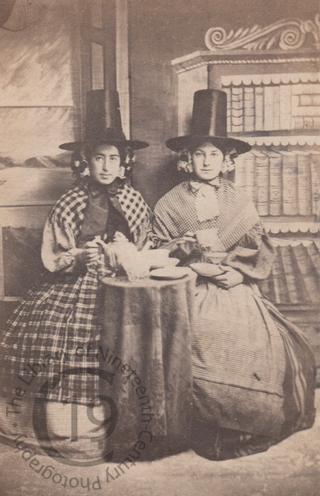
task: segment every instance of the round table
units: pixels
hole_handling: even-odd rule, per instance
[[[146,279],[130,282],[124,278],[101,278],[104,285],[104,312],[102,318],[102,345],[105,369],[113,374],[112,384],[113,398],[118,408],[120,430],[130,439],[136,437],[143,431],[150,431],[153,437],[172,439],[188,437],[190,433],[192,406],[192,379],[191,334],[193,311],[193,304],[196,275],[191,271],[181,279],[167,280]]]

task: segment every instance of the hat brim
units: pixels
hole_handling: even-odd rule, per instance
[[[95,141],[81,141],[69,142],[59,145],[60,149],[71,151],[78,151],[87,146],[96,146],[104,144],[119,146],[129,147],[135,150],[143,149],[149,146],[147,142],[136,140],[125,140],[109,139],[105,138],[107,139],[103,139]]]
[[[166,141],[166,146],[173,151],[178,152],[191,146],[193,147],[205,142],[210,142],[222,151],[225,152],[230,150],[235,149],[238,154],[242,154],[251,150],[251,146],[246,142],[238,139],[227,137],[223,137],[207,135],[186,135],[173,138]]]

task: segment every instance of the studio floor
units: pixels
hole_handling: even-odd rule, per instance
[[[48,496],[100,494],[107,494],[111,496],[182,496],[270,496],[319,496],[320,492],[320,390],[317,390],[317,407],[319,412],[315,424],[312,429],[296,434],[278,445],[271,448],[268,452],[235,460],[219,462],[211,462],[198,456],[192,451],[151,462],[141,462],[132,467],[117,479],[112,480],[116,473],[116,465],[109,464],[107,473],[106,465],[84,468],[74,467],[60,464],[48,457],[42,456],[38,458],[43,465],[54,468],[55,478],[50,477],[46,479],[31,469],[27,462],[23,460],[21,453],[5,446],[1,446],[0,463],[0,496]],[[53,473],[51,468],[47,473]]]

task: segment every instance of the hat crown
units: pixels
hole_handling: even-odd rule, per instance
[[[117,91],[92,90],[87,93],[86,122],[86,139],[89,141],[98,141],[102,139],[108,139],[117,141],[126,139],[122,129],[121,115],[120,111],[119,96]]]
[[[119,96],[117,91],[113,90],[103,90],[92,90],[87,92],[86,119],[86,124],[85,139],[81,141],[70,142],[61,144],[60,148],[65,150],[78,151],[82,149],[85,145],[111,144],[127,146],[134,150],[142,149],[148,146],[147,142],[137,140],[127,139],[122,129],[121,115],[120,110]]]
[[[193,98],[193,108],[190,129],[188,134],[171,138],[166,141],[166,145],[173,151],[178,152],[208,141],[213,144],[225,153],[235,150],[236,154],[244,153],[250,150],[250,145],[242,140],[227,136],[227,95],[224,91],[216,89],[205,89],[196,91]]]
[[[227,109],[227,96],[225,92],[215,89],[198,90],[194,95],[192,116],[191,125],[191,135],[226,137],[227,135],[227,125],[226,121]]]

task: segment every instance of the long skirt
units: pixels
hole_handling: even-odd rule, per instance
[[[16,309],[3,332],[0,344],[2,357],[1,362],[1,393],[12,393],[7,386],[26,387],[33,390],[35,397],[53,401],[70,402],[87,405],[96,405],[100,403],[99,379],[95,373],[80,373],[83,371],[99,369],[100,363],[99,350],[101,331],[102,287],[95,271],[88,271],[82,275],[66,275],[58,277],[53,281],[46,282],[36,289],[30,290],[24,300]]]
[[[315,414],[314,404],[315,368],[313,356],[301,331],[291,323],[268,301],[263,298],[255,285],[242,284],[227,290],[218,287],[211,282],[201,281],[196,288],[196,320],[194,325],[193,348],[194,401],[193,446],[196,452],[210,459],[226,459],[263,451],[296,431],[312,426]]]
[[[102,288],[95,271],[88,271],[81,275],[64,275],[42,284],[39,288],[30,290],[24,300],[16,309],[3,332],[1,341],[0,408],[0,434],[3,441],[15,442],[22,435],[24,441],[36,446],[40,444],[47,449],[53,440],[68,451],[79,452],[80,448],[85,453],[92,451],[91,436],[97,437],[97,431],[102,430],[103,420],[101,399],[101,355],[99,351],[101,332]],[[96,413],[99,409],[100,421],[96,421]],[[88,422],[88,417],[94,418],[96,423]],[[70,444],[70,434],[74,442]]]

